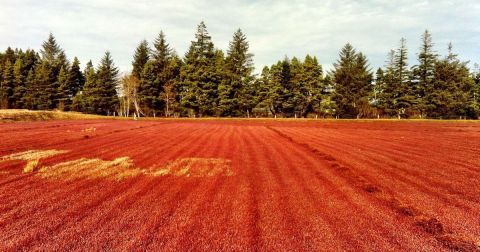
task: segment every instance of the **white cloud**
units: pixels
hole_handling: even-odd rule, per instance
[[[67,0],[62,1],[46,0],[0,0],[0,46],[2,50],[8,46],[38,49],[51,30],[69,57],[78,56],[83,63],[90,59],[97,62],[106,50],[110,50],[118,66],[124,71],[129,70],[133,51],[140,40],[145,39],[152,41],[161,29],[165,32],[170,43],[180,55],[184,54],[194,36],[196,26],[201,20],[205,21],[217,47],[225,50],[234,31],[240,27],[247,33],[258,70],[281,59],[286,55],[303,58],[307,53],[317,56],[323,65],[330,66],[336,59],[339,50],[346,42],[350,42],[369,57],[372,67],[382,66],[388,50],[397,46],[401,37],[407,37],[412,64],[418,47],[421,33],[427,28],[431,30],[440,53],[445,52],[446,44],[451,40],[462,59],[480,62],[480,3],[476,0],[425,0],[421,1],[409,0],[398,1],[380,0],[326,0],[322,1],[304,0],[299,1],[273,0],[243,0],[238,1],[226,0],[164,0],[160,1],[140,0],[85,0],[81,1]]]

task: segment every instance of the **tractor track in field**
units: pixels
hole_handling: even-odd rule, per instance
[[[377,200],[381,202],[386,206],[390,206],[394,211],[406,217],[416,225],[420,227],[423,231],[432,235],[443,245],[448,249],[464,251],[474,251],[478,249],[477,245],[475,241],[465,240],[451,231],[452,230],[438,220],[403,202],[374,182],[361,174],[356,173],[354,168],[348,166],[337,161],[337,159],[329,154],[322,152],[308,144],[299,142],[290,136],[278,130],[273,127],[267,126],[267,128],[293,144],[301,147],[314,154],[324,161],[328,163],[331,168],[337,170],[336,174],[347,180],[357,188],[366,192]],[[452,203],[451,199],[444,198],[440,193],[435,193],[432,191],[425,191],[441,199],[447,203]],[[417,183],[411,183],[418,188],[426,188]],[[462,208],[467,207],[459,203],[458,207]],[[402,179],[409,181],[404,176]],[[399,174],[394,174],[394,176],[399,176]]]

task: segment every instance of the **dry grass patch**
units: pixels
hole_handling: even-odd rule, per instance
[[[42,159],[54,156],[65,153],[69,152],[65,150],[30,150],[25,152],[15,153],[10,155],[4,156],[0,158],[0,162],[3,161],[10,161],[15,160],[26,161],[27,163],[23,169],[23,173],[27,173],[35,171],[38,167],[38,166],[40,159]]]
[[[219,175],[222,176],[232,176],[233,172],[231,168],[231,160],[219,158],[197,158],[197,157],[177,159],[167,164],[165,167],[152,169],[149,171],[136,167],[133,162],[129,157],[120,157],[113,160],[104,160],[96,158],[92,159],[82,158],[75,160],[63,162],[48,166],[40,167],[40,160],[46,158],[69,152],[65,150],[30,150],[25,152],[15,153],[0,158],[0,162],[2,161],[19,160],[27,162],[23,170],[24,173],[28,173],[38,171],[37,176],[47,179],[54,179],[71,180],[89,178],[89,179],[100,178],[120,180],[141,175],[156,176],[162,176],[171,175],[179,177],[210,177]]]
[[[226,159],[216,158],[181,158],[173,161],[169,163],[163,168],[155,171],[150,174],[157,176],[162,176],[169,175],[191,177],[210,177],[218,175],[227,176],[232,176],[233,172],[231,168],[231,161]]]
[[[76,112],[49,111],[37,111],[18,109],[7,109],[5,110],[0,110],[0,122],[23,121],[41,121],[52,120],[65,119],[91,119],[108,118],[104,116],[84,114]]]
[[[48,179],[59,179],[72,180],[86,178],[94,179],[95,178],[102,178],[120,180],[130,177],[134,177],[142,174],[141,169],[135,167],[132,160],[127,157],[121,157],[111,161],[99,159],[88,159],[84,158],[67,162],[60,163],[52,166],[42,167],[39,171],[38,176]]]

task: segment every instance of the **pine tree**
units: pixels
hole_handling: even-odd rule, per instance
[[[14,77],[14,72],[12,64],[9,59],[7,60],[3,71],[2,80],[0,83],[0,108],[5,109],[12,108],[13,102],[13,92],[15,80]]]
[[[180,80],[180,72],[182,65],[181,59],[177,56],[173,55],[170,60],[167,72],[168,72],[170,76],[167,81],[163,87],[160,97],[163,101],[165,112],[165,116],[169,117],[173,114],[174,116],[178,115],[181,111],[180,110],[180,95],[181,91]]]
[[[142,81],[139,90],[139,96],[141,104],[143,104],[145,109],[151,115],[155,115],[164,110],[164,101],[161,97],[166,85],[173,79],[177,77],[175,75],[170,68],[173,55],[173,53],[168,44],[165,37],[165,34],[161,31],[153,43],[154,49],[152,53],[152,57],[151,63],[147,63],[149,69],[143,72],[147,75],[145,75],[145,80]],[[165,111],[165,115],[169,112]]]
[[[32,92],[33,100],[32,106],[34,110],[35,109],[44,110],[49,109],[53,109],[55,105],[54,100],[55,95],[56,97],[56,89],[53,89],[54,85],[51,81],[52,81],[52,70],[47,61],[42,61],[40,65],[36,68],[34,85],[32,90],[29,90]]]
[[[39,55],[33,50],[28,49],[27,51],[26,49],[24,56],[22,60],[24,71],[24,75],[27,76],[29,71],[34,69],[37,65],[40,59]]]
[[[474,70],[472,74],[472,78],[474,82],[474,86],[471,91],[471,101],[469,107],[469,117],[476,119],[480,119],[480,66],[477,64],[474,65]]]
[[[324,118],[337,114],[337,105],[335,101],[334,90],[335,83],[332,79],[331,75],[327,75],[322,82],[323,87],[319,98],[316,98],[316,102],[313,105],[313,109],[317,116],[320,115]]]
[[[57,78],[58,80],[57,101],[57,108],[62,111],[69,110],[70,106],[70,102],[69,98],[70,94],[68,79],[68,70],[66,70],[62,67]]]
[[[77,57],[75,57],[71,66],[68,73],[68,93],[69,99],[73,99],[73,98],[77,93],[83,89],[83,86],[85,82],[85,78],[81,70],[80,69],[80,62]]]
[[[467,67],[467,62],[461,62],[456,54],[453,53],[452,45],[449,43],[448,52],[448,56],[443,59],[438,61],[435,67],[435,76],[433,86],[433,92],[431,95],[431,102],[434,106],[433,110],[428,113],[433,117],[442,118],[465,118],[469,113],[469,106],[473,99],[472,94],[472,90],[475,84]]]
[[[406,41],[403,37],[400,41],[400,46],[397,50],[394,61],[395,63],[395,72],[396,90],[394,90],[393,103],[394,108],[396,112],[398,118],[400,118],[405,115],[406,115],[409,109],[416,104],[416,99],[414,91],[410,81],[410,72],[408,68],[408,50],[406,45]]]
[[[379,94],[377,95],[378,99],[378,107],[384,111],[388,116],[394,116],[398,114],[394,105],[396,101],[395,99],[398,95],[399,89],[396,73],[396,69],[395,62],[396,54],[395,50],[391,50],[388,54],[384,73],[382,82],[383,86],[380,90]]]
[[[15,63],[13,70],[14,80],[14,87],[12,97],[13,103],[14,103],[13,107],[16,108],[24,108],[23,99],[25,95],[27,90],[25,84],[25,79],[23,62],[21,58],[18,58]]]
[[[43,42],[41,51],[40,52],[42,57],[41,62],[42,60],[41,72],[37,73],[38,78],[40,78],[37,86],[39,86],[39,104],[36,104],[42,109],[53,109],[57,107],[58,96],[57,92],[59,87],[58,79],[57,79],[61,69],[64,68],[64,69],[68,68],[68,61],[64,52],[57,43],[55,38],[52,33],[50,33],[48,39]]]
[[[304,72],[303,63],[295,57],[293,57],[290,63],[290,70],[291,80],[290,78],[291,86],[291,93],[290,102],[293,106],[292,112],[293,116],[298,117],[303,116],[305,108],[307,105],[306,101],[308,94],[307,88],[304,81]]]
[[[204,22],[201,22],[197,29],[197,32],[195,36],[196,40],[192,42],[189,50],[186,55],[184,64],[181,71],[182,85],[182,104],[188,109],[192,110],[193,114],[201,116],[214,114],[214,110],[217,106],[218,95],[217,92],[220,79],[218,78],[217,63],[223,55],[215,51],[211,38],[206,29]]]
[[[418,100],[416,105],[416,109],[420,111],[420,117],[427,117],[426,113],[432,105],[430,103],[430,95],[433,91],[433,86],[434,77],[435,65],[437,61],[437,54],[433,50],[434,45],[432,41],[432,36],[427,29],[422,36],[422,45],[420,49],[420,53],[418,55],[418,65],[413,67],[413,80],[415,88],[415,92]]]
[[[156,115],[161,108],[160,92],[159,88],[160,86],[155,69],[156,69],[154,61],[149,61],[143,68],[142,78],[140,80],[140,84],[137,91],[138,93],[138,99],[139,105],[142,109],[142,113],[146,115]],[[136,78],[133,74],[132,75]]]
[[[278,61],[277,64],[272,65],[270,69],[264,67],[262,74],[263,83],[261,86],[264,99],[263,103],[267,108],[271,114],[275,117],[280,114],[285,114],[285,109],[284,107],[286,98],[290,95],[290,92],[288,91],[290,83],[290,64],[288,58],[286,58],[282,61]]]
[[[85,78],[85,82],[83,86],[81,91],[77,92],[73,100],[72,108],[74,111],[78,111],[88,113],[95,113],[94,103],[98,103],[96,74],[92,61],[88,61],[84,70],[83,75]]]
[[[318,113],[322,113],[322,108],[321,104],[325,97],[324,91],[325,89],[325,85],[323,77],[323,70],[316,57],[312,57],[309,55],[307,55],[303,63],[303,76],[302,81],[300,85],[305,87],[303,91],[304,92],[302,104],[303,104],[300,111],[302,116],[306,117],[308,112],[314,112],[318,117]]]
[[[248,52],[249,48],[249,44],[246,37],[240,29],[239,29],[234,33],[232,41],[230,41],[225,62],[225,79],[219,87],[219,106],[223,116],[240,116],[247,113],[250,113],[252,109],[251,97],[252,93],[251,86],[253,82],[253,55]]]
[[[52,66],[57,65],[58,63],[59,57],[62,52],[63,54],[63,51],[57,43],[55,38],[51,32],[47,40],[43,42],[42,47],[40,51],[42,58],[42,60],[47,62]]]
[[[146,40],[142,40],[138,46],[137,47],[134,53],[134,59],[132,63],[133,68],[132,73],[133,76],[139,79],[141,79],[144,68],[147,62],[149,61],[150,57],[150,50],[148,46],[148,42]]]
[[[385,105],[383,100],[381,99],[382,95],[386,88],[385,85],[385,73],[383,69],[382,68],[378,68],[375,75],[375,84],[373,88],[373,102],[374,106],[378,109],[385,109]]]
[[[106,115],[110,115],[114,113],[119,107],[119,100],[117,94],[118,80],[118,76],[119,70],[114,64],[110,52],[107,51],[101,61],[98,67],[96,75],[96,89],[93,95],[98,98],[98,102],[94,104],[94,109],[95,113]]]
[[[260,78],[259,91],[258,95],[259,99],[259,104],[257,105],[261,108],[266,108],[267,111],[263,112],[265,114],[271,113],[275,118],[278,115],[276,114],[281,112],[281,104],[280,97],[282,89],[279,81],[273,81],[273,76],[278,75],[279,71],[278,65],[280,65],[280,61],[278,63],[270,68],[269,69],[266,65],[263,69]]]
[[[27,92],[26,92],[22,98],[22,103],[25,109],[35,109],[35,100],[34,96],[35,92],[34,93],[36,81],[35,83],[35,77],[34,70],[30,69],[28,72],[26,79],[26,84],[25,84]]]
[[[169,63],[173,55],[172,51],[169,45],[166,40],[165,35],[162,30],[158,36],[155,40],[153,46],[154,44],[154,49],[152,55],[152,59],[154,60],[156,69],[154,70],[158,73],[161,74]]]
[[[331,73],[335,83],[335,100],[338,106],[338,115],[342,117],[358,118],[364,116],[369,105],[368,97],[370,96],[372,89],[372,84],[373,76],[368,67],[368,63],[366,57],[361,53],[357,53],[351,44],[346,44],[340,53],[339,60],[334,65],[334,69]]]

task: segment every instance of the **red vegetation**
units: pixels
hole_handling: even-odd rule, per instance
[[[192,121],[142,121],[87,120],[81,121],[61,121],[0,124],[0,250],[67,250],[87,248],[91,250],[123,250],[144,249],[170,251],[179,250],[239,250],[290,251],[294,250],[317,251],[321,250],[430,251],[454,250],[475,251],[480,249],[480,124],[453,122],[311,122],[210,120]],[[22,151],[33,157],[38,151],[57,150],[43,153],[38,160],[26,159]],[[24,171],[24,167],[30,160],[33,166]]]

